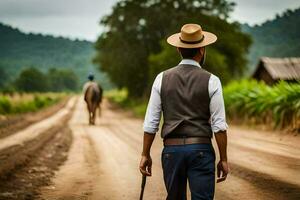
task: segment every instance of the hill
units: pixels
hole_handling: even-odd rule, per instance
[[[94,50],[93,43],[87,41],[71,40],[66,38],[49,36],[38,34],[31,34],[33,33],[26,34],[17,29],[11,27],[0,23],[0,69],[6,73],[12,81],[19,74],[22,69],[30,67],[35,67],[44,72],[48,71],[51,68],[72,69],[79,78],[81,83],[82,84],[86,79],[88,73],[92,71],[95,72],[97,78],[106,88],[110,85],[106,76],[102,73],[97,72],[91,61],[94,55]]]
[[[294,10],[288,10],[280,15],[276,15],[275,19],[267,21],[261,25],[257,25],[252,27],[246,24],[242,25],[242,30],[252,36],[253,43],[248,56],[249,62],[249,71],[252,72],[260,57],[264,56],[275,57],[287,57],[300,56],[300,8]]]

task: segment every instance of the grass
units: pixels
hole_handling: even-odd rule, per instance
[[[110,101],[119,105],[123,108],[124,108],[133,112],[135,116],[140,117],[144,117],[147,107],[147,101],[144,99],[134,99],[128,98],[128,93],[126,89],[123,89],[119,90],[111,90],[104,93],[104,96],[110,100]]]
[[[65,94],[61,93],[43,93],[25,94],[21,94],[15,93],[17,94],[10,95],[6,95],[0,94],[0,114],[2,115],[19,114],[23,113],[34,112],[46,107],[50,106],[58,102],[64,97],[65,97]]]

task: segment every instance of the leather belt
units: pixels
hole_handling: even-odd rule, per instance
[[[194,144],[207,144],[211,143],[211,138],[205,137],[187,137],[183,138],[168,138],[164,139],[164,145],[177,145]]]

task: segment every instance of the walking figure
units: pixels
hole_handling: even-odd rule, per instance
[[[227,161],[227,125],[225,117],[225,110],[221,83],[218,77],[203,69],[206,54],[205,47],[215,42],[217,38],[215,34],[209,32],[203,31],[200,25],[194,24],[186,24],[181,28],[181,32],[172,35],[166,40],[169,44],[176,47],[183,60],[175,67],[169,69],[158,74],[153,84],[151,93],[144,122],[144,136],[142,157],[140,163],[140,170],[143,175],[151,176],[152,172],[152,160],[150,155],[150,151],[155,134],[158,130],[161,117],[163,113],[163,124],[161,132],[161,137],[163,138],[164,146],[161,156],[164,180],[167,192],[167,200],[186,200],[187,180],[191,193],[192,200],[211,200],[214,198],[215,182],[215,153],[211,141],[214,134],[219,149],[220,159],[217,165],[217,182],[221,182],[225,180],[229,171],[229,167]]]
[[[103,90],[99,84],[95,82],[94,81],[94,76],[93,74],[89,74],[88,79],[90,80],[83,86],[84,99],[87,104],[87,108],[89,113],[89,125],[95,125],[95,121],[97,108],[99,108],[99,115],[100,117],[101,109],[100,104],[102,100],[102,96]]]

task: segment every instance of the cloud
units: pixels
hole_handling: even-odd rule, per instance
[[[21,29],[22,31],[56,35],[57,36],[64,36],[74,38],[85,39],[95,41],[102,29],[99,25],[100,18],[104,15],[109,14],[112,6],[117,0],[0,0],[0,21]]]
[[[99,21],[102,16],[110,13],[112,6],[119,0],[0,0],[0,21],[11,25],[27,32],[38,32],[48,34],[60,35],[75,38],[92,40],[94,41],[100,33],[102,29],[99,25]],[[276,13],[282,13],[285,9],[290,8],[294,9],[300,6],[300,0],[229,0],[237,3],[235,10],[231,15],[231,19],[245,23],[246,22],[252,24],[261,23],[274,17]]]
[[[5,19],[5,23],[13,26],[14,27],[18,28],[22,31],[27,33],[31,32],[32,33],[40,33],[48,35],[50,34],[56,36],[62,36],[74,39],[79,39],[84,40],[95,41],[100,34],[102,29],[98,24],[98,18],[93,20],[89,17],[71,17],[73,16],[63,17],[45,16],[41,18],[31,17],[16,19]]]
[[[100,16],[104,13],[109,13],[112,3],[116,2],[113,0],[56,0],[0,0],[0,17],[26,17],[57,16],[76,16],[76,15],[80,16],[82,15],[93,16],[97,15]]]
[[[252,1],[246,0],[232,0],[237,3],[237,7],[236,5],[235,10],[231,15],[232,19],[236,20],[243,23],[248,23],[252,25],[254,24],[258,24],[262,23],[267,20],[275,17],[275,15],[281,13],[287,9],[294,9],[300,7],[300,1],[294,0],[250,0]]]

